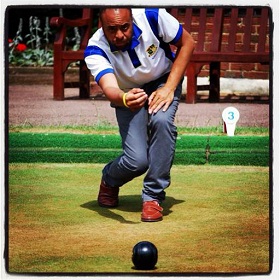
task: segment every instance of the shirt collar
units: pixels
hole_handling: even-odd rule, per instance
[[[140,42],[139,43],[139,38],[140,38],[142,34],[142,30],[133,22],[133,33],[132,37],[131,42],[128,46],[121,50],[123,52],[128,51],[133,49],[137,46],[138,46]],[[111,52],[115,52],[120,51],[114,45],[110,44],[109,43]]]

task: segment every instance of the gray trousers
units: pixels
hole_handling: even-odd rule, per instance
[[[103,170],[103,179],[109,185],[113,187],[120,187],[134,178],[147,172],[144,178],[142,193],[142,197],[143,201],[156,200],[160,202],[165,199],[165,190],[170,184],[170,171],[173,161],[175,151],[175,147],[177,135],[177,130],[174,124],[175,115],[177,110],[182,90],[182,86],[180,83],[175,92],[174,99],[166,113],[161,110],[155,114],[151,115],[148,114],[147,106],[133,112],[124,107],[116,107],[116,115],[122,140],[123,154],[105,166]],[[163,86],[163,81],[159,80],[148,84],[143,87],[149,95],[157,88]]]

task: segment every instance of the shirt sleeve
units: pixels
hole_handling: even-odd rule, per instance
[[[95,44],[94,37],[94,35],[90,40],[88,45],[85,50],[84,54],[84,58],[87,66],[91,73],[97,83],[99,83],[100,78],[107,73],[114,73],[114,70],[112,66],[108,57],[103,49]]]
[[[159,9],[158,26],[158,28],[159,36],[162,37],[163,41],[167,43],[174,44],[181,38],[183,29],[182,28],[182,27],[176,18],[175,18],[164,9]]]

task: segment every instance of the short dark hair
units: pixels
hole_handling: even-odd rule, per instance
[[[119,7],[104,7],[99,9],[99,18],[101,19],[102,14],[108,9],[126,9],[130,10],[131,15],[132,15],[132,11],[131,8],[127,7],[123,7],[117,6]]]

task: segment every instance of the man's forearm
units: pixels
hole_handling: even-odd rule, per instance
[[[119,106],[123,106],[123,97],[124,93],[121,89],[113,87],[107,87],[103,89],[103,91],[108,100],[114,104],[114,105]]]
[[[121,89],[113,87],[107,87],[103,90],[105,95],[114,105],[119,106],[124,106],[129,108],[133,110],[136,109],[143,107],[148,97],[144,90],[139,88],[134,88],[130,90],[127,92],[123,92]]]
[[[184,33],[183,36],[185,36],[181,39],[183,40],[182,46],[178,47],[175,60],[172,66],[170,74],[167,81],[165,85],[166,88],[170,88],[171,90],[175,90],[175,89],[183,77],[185,73],[188,64],[191,58],[194,48],[194,42],[192,38],[188,33]]]

